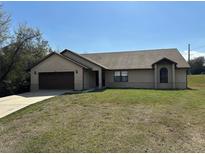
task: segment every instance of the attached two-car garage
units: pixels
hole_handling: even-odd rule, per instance
[[[39,89],[74,89],[74,72],[42,72],[44,73],[39,73]]]
[[[57,53],[51,53],[34,66],[33,67],[30,72],[31,76],[31,91],[35,91],[41,89],[63,89],[68,90],[66,89],[72,90],[82,90],[83,88],[83,69],[88,69],[87,67],[75,61]]]

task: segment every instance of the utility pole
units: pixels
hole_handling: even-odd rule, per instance
[[[188,63],[190,63],[190,44],[188,44]]]
[[[188,64],[190,64],[190,44],[188,44]],[[188,74],[191,74],[190,67],[187,71]]]

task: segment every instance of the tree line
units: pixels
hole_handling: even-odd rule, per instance
[[[43,39],[42,34],[38,28],[34,28],[30,27],[26,24],[19,24],[18,28],[12,31],[11,28],[11,16],[4,11],[0,4],[0,96],[4,96],[29,91],[30,81],[30,75],[28,69],[45,56],[52,51],[47,40]]]
[[[189,65],[190,63],[190,73],[193,74],[205,74],[205,57],[201,56],[190,60]]]

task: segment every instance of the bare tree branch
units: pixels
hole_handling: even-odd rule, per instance
[[[2,6],[1,4],[0,6],[0,48],[4,43],[5,42],[6,42],[9,37],[9,33],[8,35],[9,31],[7,30],[9,30],[9,26],[11,19],[9,15],[4,12],[3,13]]]
[[[19,55],[21,50],[26,43],[34,39],[39,38],[37,37],[41,35],[40,34],[38,30],[34,30],[31,28],[26,27],[26,25],[20,25],[20,27],[19,28],[17,33],[16,31],[16,40],[14,44],[13,45],[15,48],[14,52],[11,58],[11,61],[8,66],[6,70],[2,75],[1,73],[0,79],[0,83],[4,80],[11,70],[13,69],[14,65],[18,59],[18,55]]]

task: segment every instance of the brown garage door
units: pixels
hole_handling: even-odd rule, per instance
[[[74,72],[50,72],[48,73],[39,73],[39,89],[74,89]]]

